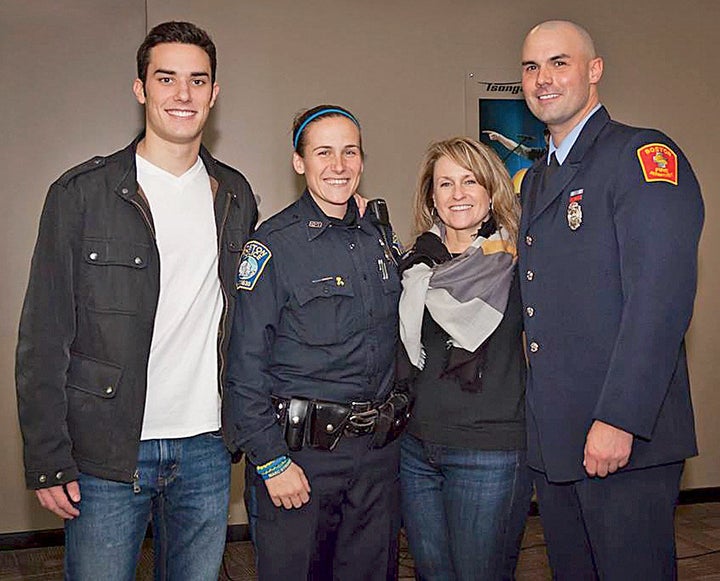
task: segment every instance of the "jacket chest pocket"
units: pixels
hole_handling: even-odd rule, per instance
[[[299,285],[294,289],[294,297],[286,319],[291,330],[301,342],[313,345],[330,345],[342,342],[355,331],[357,324],[356,306],[352,284],[350,280],[341,276],[332,276],[312,282]]]
[[[119,240],[99,239],[84,239],[82,245],[80,286],[78,290],[79,298],[87,309],[99,312],[114,313],[136,313],[142,303],[147,278],[150,274],[148,266],[152,256],[152,249],[149,245]]]

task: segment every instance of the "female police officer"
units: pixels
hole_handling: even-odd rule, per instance
[[[322,105],[296,116],[293,127],[293,168],[306,179],[307,188],[298,201],[264,223],[244,248],[237,279],[238,298],[230,355],[227,391],[233,402],[242,445],[248,460],[247,483],[252,511],[257,510],[255,537],[259,579],[383,579],[394,576],[398,515],[398,448],[391,426],[404,415],[404,397],[391,394],[398,323],[397,306],[400,287],[387,227],[359,214],[354,198],[363,169],[363,154],[359,122],[346,108]]]

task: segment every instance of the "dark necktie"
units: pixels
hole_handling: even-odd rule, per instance
[[[554,151],[550,156],[550,161],[543,174],[543,190],[545,190],[560,167]]]

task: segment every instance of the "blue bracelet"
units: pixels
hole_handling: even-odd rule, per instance
[[[288,456],[282,455],[256,468],[257,473],[265,480],[281,473],[289,467],[291,460]]]

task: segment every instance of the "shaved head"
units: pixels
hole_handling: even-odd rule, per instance
[[[595,48],[593,39],[585,28],[573,22],[564,20],[548,20],[537,25],[527,34],[526,41],[534,34],[541,31],[554,32],[569,32],[577,36],[585,56],[589,59],[597,58],[597,53]]]
[[[522,61],[523,72],[522,79],[523,93],[528,106],[535,116],[546,124],[552,136],[553,144],[557,147],[575,125],[594,109],[599,102],[597,86],[603,74],[603,60],[597,56],[592,38],[586,30],[573,22],[552,19],[535,26],[527,35],[523,44]]]

